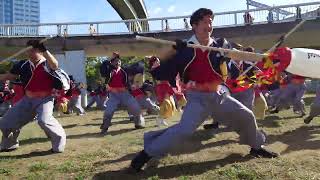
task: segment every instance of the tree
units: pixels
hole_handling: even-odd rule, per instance
[[[3,74],[9,71],[12,67],[14,63],[12,61],[8,61],[6,62],[0,63],[0,74]]]
[[[99,70],[102,63],[101,58],[93,57],[88,57],[86,61],[85,71],[86,71],[87,84],[93,87],[95,87],[98,83],[103,81],[103,80],[100,74]]]

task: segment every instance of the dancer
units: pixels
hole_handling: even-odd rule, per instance
[[[220,69],[221,65],[225,63],[225,59],[223,55],[217,52],[200,49],[201,48],[194,49],[186,47],[186,42],[176,40],[176,53],[173,57],[160,65],[159,67],[152,71],[158,80],[170,80],[180,74],[185,83],[190,83],[187,93],[187,104],[184,109],[180,122],[166,129],[149,132],[144,135],[144,148],[132,161],[130,167],[136,171],[140,171],[145,164],[152,158],[158,158],[167,154],[173,146],[179,145],[179,142],[183,141],[188,137],[192,135],[208,116],[212,114],[219,120],[223,120],[221,123],[231,127],[240,134],[240,143],[245,144],[251,147],[250,154],[256,157],[264,157],[271,158],[279,155],[262,147],[266,140],[265,134],[258,130],[255,117],[252,112],[238,101],[227,94],[220,93],[218,88],[223,81],[223,77],[228,75]],[[190,22],[194,34],[188,42],[189,43],[218,47],[226,47],[228,43],[225,39],[219,39],[211,38],[212,29],[213,13],[210,9],[200,8],[191,15]]]
[[[52,94],[52,89],[61,89],[62,85],[62,82],[58,75],[51,73],[58,69],[58,62],[55,58],[46,48],[43,44],[36,40],[31,40],[27,42],[28,46],[34,47],[28,51],[27,54],[30,60],[26,61],[21,61],[13,66],[9,73],[0,75],[0,80],[14,80],[20,77],[25,90],[25,94],[23,98],[6,113],[0,121],[0,128],[2,132],[2,141],[0,147],[0,151],[10,151],[19,147],[18,136],[22,127],[36,118],[39,125],[44,131],[46,135],[50,138],[52,145],[51,151],[55,153],[63,152],[66,144],[66,135],[64,130],[60,123],[53,117],[54,100]]]

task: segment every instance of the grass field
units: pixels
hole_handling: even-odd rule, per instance
[[[59,154],[53,154],[47,153],[51,146],[49,141],[36,123],[31,123],[24,127],[19,138],[21,147],[17,151],[0,153],[0,179],[121,179],[125,180],[134,179],[148,179],[152,180],[161,179],[250,179],[320,179],[320,119],[315,118],[310,125],[305,125],[302,119],[295,116],[290,109],[275,115],[270,115],[264,120],[257,123],[269,134],[267,147],[281,154],[281,158],[271,159],[256,159],[248,156],[249,148],[238,144],[238,135],[223,128],[219,132],[205,131],[201,126],[191,138],[181,143],[180,154],[173,153],[160,161],[160,165],[156,168],[150,168],[139,174],[131,174],[126,170],[135,154],[143,148],[143,132],[156,129],[154,117],[146,116],[147,129],[135,130],[133,124],[129,122],[126,112],[121,111],[116,113],[113,120],[113,126],[109,129],[110,134],[102,138],[99,134],[99,129],[102,119],[102,111],[89,111],[86,116],[67,116],[58,118],[63,125],[67,133],[67,141],[66,152]],[[306,96],[307,110],[312,101],[312,96]],[[169,122],[171,126],[179,120],[178,116]]]

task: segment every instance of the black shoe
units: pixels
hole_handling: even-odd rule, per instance
[[[142,151],[138,153],[136,157],[131,161],[130,167],[137,172],[141,171],[143,166],[149,161],[152,157],[147,154],[143,149]]]
[[[12,145],[8,148],[2,148],[0,145],[0,152],[9,152],[17,150],[19,147],[19,143],[15,143],[17,144]]]
[[[145,127],[141,125],[135,125],[135,129],[144,129]]]
[[[9,149],[1,149],[0,152],[9,152],[17,150],[17,148],[13,148]]]
[[[55,151],[52,149],[50,149],[49,152],[54,154],[61,153],[63,152],[60,151]]]
[[[300,115],[301,118],[305,116],[306,114],[303,110]]]
[[[309,116],[305,118],[304,121],[305,124],[309,124],[313,119],[313,117]]]
[[[108,131],[108,127],[107,129],[101,129],[100,135],[104,136],[107,135]]]
[[[218,129],[219,127],[219,123],[217,122],[210,124],[206,124],[202,127],[207,130],[210,129]]]
[[[270,115],[271,114],[279,113],[279,110],[277,109],[273,109],[275,110],[270,111]]]
[[[257,149],[251,148],[250,155],[254,156],[255,157],[262,158],[260,157],[265,158],[275,158],[279,156],[279,154],[265,149],[263,148]]]

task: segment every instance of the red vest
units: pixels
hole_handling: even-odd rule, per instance
[[[14,93],[15,91],[14,96],[12,102],[14,106],[24,95],[24,87],[21,85],[15,85],[17,84],[13,85]]]
[[[92,96],[96,96],[96,93],[95,92],[91,92],[90,91],[89,96],[94,97]]]
[[[155,86],[155,91],[157,98],[158,102],[161,103],[162,103],[165,97],[168,96],[174,95],[174,92],[171,86],[168,81],[163,81],[161,82]]]
[[[142,90],[140,89],[136,89],[131,91],[132,96],[139,99],[140,98],[144,97],[144,94]]]
[[[80,95],[81,93],[80,89],[79,89],[75,87],[73,88],[72,89],[72,97],[76,97]]]
[[[293,82],[291,83],[298,84],[303,84],[305,81],[305,77],[297,75],[293,75],[291,81]]]
[[[34,70],[33,69],[32,76],[25,88],[27,90],[33,92],[50,92],[54,89],[53,85],[54,81],[52,76],[47,73],[44,68],[43,65],[39,64]]]
[[[112,75],[111,81],[110,81],[108,85],[112,88],[124,88],[125,86],[125,84],[123,82],[124,77],[122,76],[124,76],[123,72],[119,69],[117,72],[117,70],[113,70]]]
[[[209,61],[209,51],[207,50],[203,52],[201,49],[197,48],[196,50],[195,48],[195,55],[194,59],[189,66],[187,70],[187,72],[188,76],[191,81],[195,81],[197,83],[209,83],[218,81],[222,82],[221,76],[215,71],[214,70]]]

